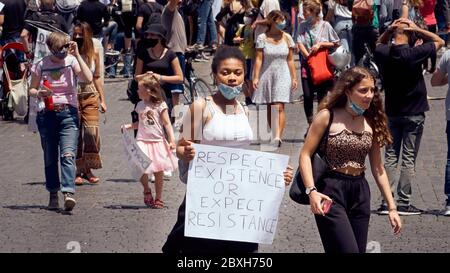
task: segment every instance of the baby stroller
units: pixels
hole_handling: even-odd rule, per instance
[[[14,119],[14,112],[20,116],[26,116],[28,109],[28,82],[27,78],[29,69],[28,64],[23,64],[28,61],[26,58],[25,49],[22,43],[13,42],[7,44],[1,49],[0,60],[0,65],[3,69],[2,77],[0,87],[0,114],[4,120],[10,120]]]

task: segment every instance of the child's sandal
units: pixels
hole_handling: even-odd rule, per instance
[[[151,190],[150,191],[144,192],[144,202],[147,206],[152,207],[153,207],[154,203],[154,200],[152,195]]]
[[[160,199],[156,199],[153,204],[152,208],[155,209],[163,209],[164,207],[164,202]]]

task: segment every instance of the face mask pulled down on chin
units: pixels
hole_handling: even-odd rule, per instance
[[[237,86],[232,86],[234,87],[221,83],[219,85],[218,83],[218,88],[221,93],[227,100],[231,100],[237,97],[242,91],[242,84]]]

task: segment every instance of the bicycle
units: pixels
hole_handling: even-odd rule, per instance
[[[364,44],[365,49],[365,53],[358,63],[358,66],[361,66],[365,68],[374,76],[377,81],[377,84],[381,91],[383,88],[383,81],[382,76],[376,63],[375,62],[373,54],[370,49],[367,43]]]
[[[206,98],[207,96],[214,95],[210,87],[206,81],[198,77],[195,73],[192,63],[196,56],[202,52],[197,50],[195,50],[185,52],[186,63],[185,68],[185,76],[184,89],[183,96],[186,102],[185,104],[189,104],[193,103],[195,99],[202,98]]]

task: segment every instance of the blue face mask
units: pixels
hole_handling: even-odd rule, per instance
[[[286,26],[286,21],[283,21],[283,22],[276,24],[276,27],[281,30],[283,30]]]
[[[353,112],[358,116],[362,116],[364,114],[365,110],[365,109],[362,108],[356,104],[350,101],[350,99],[348,99],[348,103],[350,108],[352,111]]]
[[[237,86],[233,87],[220,83],[218,86],[218,88],[221,93],[227,100],[231,100],[233,99],[242,92],[242,85]]]

